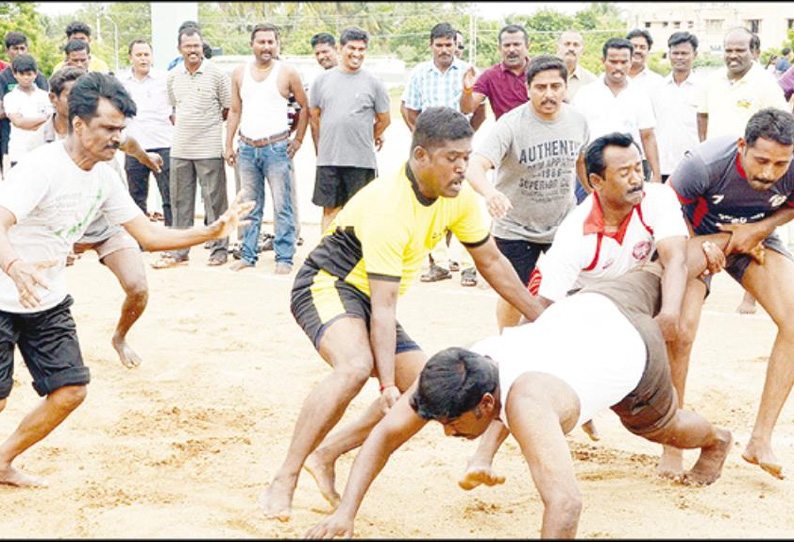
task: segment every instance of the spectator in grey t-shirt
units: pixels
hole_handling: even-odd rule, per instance
[[[376,177],[377,166],[375,149],[380,150],[383,143],[383,132],[390,123],[389,98],[385,85],[373,75],[362,69],[369,38],[366,32],[356,27],[349,27],[342,32],[340,40],[341,48],[339,65],[320,74],[313,83],[310,90],[310,125],[317,155],[317,169],[313,203],[323,208],[322,230],[325,231],[342,206],[360,189]]]
[[[488,210],[494,218],[492,233],[499,248],[513,265],[522,281],[527,284],[540,254],[548,249],[561,222],[576,205],[575,190],[577,179],[585,180],[584,151],[590,138],[585,117],[574,108],[563,102],[567,91],[567,67],[561,59],[551,56],[538,56],[529,63],[526,71],[530,101],[502,116],[472,157],[466,176],[476,191],[486,199]],[[497,305],[497,318],[500,329],[517,325],[521,315],[501,298]],[[497,167],[495,186],[486,179],[487,171]]]

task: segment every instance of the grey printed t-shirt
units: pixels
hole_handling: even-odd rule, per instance
[[[353,167],[377,169],[377,164],[374,145],[374,121],[376,113],[385,113],[389,111],[390,103],[388,93],[384,84],[372,74],[362,69],[352,73],[343,71],[338,67],[321,73],[314,81],[310,91],[310,109],[321,109],[319,150],[316,165],[321,166]]]
[[[545,121],[538,118],[529,104],[515,108],[501,117],[476,152],[490,160],[497,168],[495,188],[509,198],[513,207],[503,219],[494,219],[492,233],[495,237],[512,240],[523,240],[538,243],[551,243],[560,223],[575,206],[576,168],[577,160],[590,140],[585,117],[570,105],[562,103],[562,111],[555,121]]]

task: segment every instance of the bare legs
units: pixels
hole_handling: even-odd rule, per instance
[[[757,310],[755,298],[748,292],[745,292],[742,300],[736,311],[741,314],[754,314]]]
[[[116,329],[112,339],[112,343],[119,356],[121,363],[128,368],[138,367],[141,363],[141,359],[129,346],[126,341],[127,332],[139,318],[145,309],[148,302],[148,286],[143,262],[138,249],[134,248],[127,248],[115,252],[105,257],[102,261],[116,276],[126,295]]]
[[[742,285],[764,308],[778,327],[778,333],[770,355],[764,386],[755,424],[749,441],[742,456],[748,462],[759,465],[762,469],[778,478],[782,478],[782,466],[772,451],[771,438],[774,426],[794,384],[794,323],[789,316],[794,313],[794,263],[773,250],[767,250],[764,264],[751,263],[744,276]],[[669,351],[673,383],[679,396],[679,405],[683,404],[686,376],[692,344],[702,304],[702,296],[688,287],[682,310],[682,334]],[[682,453],[668,448],[664,451],[660,465],[660,473],[671,477],[680,476],[682,470],[681,461],[675,457]],[[705,286],[700,285],[701,293],[705,293]]]
[[[680,481],[687,484],[708,485],[714,482],[720,477],[723,465],[732,444],[732,436],[729,431],[715,427],[699,414],[689,411],[679,409],[668,425],[655,433],[643,436],[649,440],[677,448],[686,449],[701,448],[701,453],[698,460],[692,469],[681,476]]]
[[[23,452],[44,438],[62,422],[82,403],[86,396],[87,390],[85,386],[66,386],[51,393],[35,408],[23,418],[16,430],[12,433],[0,447],[0,484],[4,484],[24,487],[47,486],[46,480],[25,473],[12,466],[12,462]],[[5,407],[6,400],[1,400],[0,405],[0,410]]]
[[[305,400],[297,421],[287,456],[268,489],[261,496],[262,509],[266,516],[284,521],[290,519],[292,499],[300,471],[313,451],[321,446],[308,465],[326,499],[333,504],[339,500],[334,487],[334,475],[333,464],[339,455],[360,445],[383,414],[379,405],[370,406],[363,417],[330,438],[320,446],[321,442],[341,418],[349,403],[360,391],[374,370],[374,364],[365,322],[358,318],[342,318],[331,325],[324,334],[320,346],[320,354],[333,368],[333,372],[319,383]],[[414,351],[399,355],[395,359],[396,383],[401,391],[407,389],[416,377],[424,364],[425,358],[423,353]]]
[[[778,333],[770,354],[764,386],[754,427],[749,441],[742,455],[745,460],[760,467],[777,478],[783,479],[782,468],[772,450],[771,443],[772,431],[794,384],[794,323],[791,319],[794,309],[794,264],[787,258],[769,249],[763,265],[751,264],[744,277],[743,285],[758,301],[777,325]]]
[[[700,320],[702,308],[706,293],[706,285],[698,279],[690,279],[684,296],[677,340],[673,343],[668,343],[667,347],[673,385],[677,393],[679,408],[683,408],[684,396],[690,356]],[[683,475],[683,451],[678,447],[665,445],[657,470],[658,474],[665,478],[680,480]]]
[[[321,218],[321,234],[323,234],[328,228],[333,220],[341,209],[341,207],[329,208],[323,207],[323,214]]]

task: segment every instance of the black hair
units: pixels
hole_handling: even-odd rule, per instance
[[[766,108],[759,111],[752,116],[748,122],[745,131],[744,138],[748,147],[752,147],[759,138],[771,140],[786,146],[794,144],[794,117],[791,113],[774,108]]]
[[[189,36],[198,35],[201,40],[202,36],[201,31],[197,24],[188,25],[184,23],[180,28],[178,34],[178,46],[181,46],[183,36]]]
[[[445,22],[437,23],[431,30],[430,37],[431,44],[435,39],[442,38],[448,38],[455,40],[456,31],[450,24]]]
[[[153,50],[153,48],[150,42],[144,39],[135,39],[130,42],[128,46],[128,55],[131,55],[133,50],[134,46],[138,44],[144,44],[149,46],[150,50],[154,51]]]
[[[694,50],[692,51],[697,51],[699,43],[698,38],[694,35],[686,31],[673,33],[669,38],[667,43],[670,48],[674,46],[689,42]]]
[[[15,46],[22,44],[27,44],[28,41],[26,35],[21,32],[15,31],[11,31],[6,33],[4,38],[5,46],[7,50]]]
[[[648,45],[648,50],[650,50],[653,44],[653,40],[650,33],[644,29],[633,29],[626,35],[626,39],[629,40],[636,37],[643,37],[646,41]]]
[[[595,174],[603,178],[606,170],[606,164],[604,158],[605,149],[611,146],[615,146],[623,148],[628,148],[634,145],[639,151],[639,147],[629,133],[614,132],[609,134],[602,136],[593,141],[587,148],[585,154],[586,173],[589,181],[590,175]]]
[[[137,112],[136,104],[124,87],[115,76],[105,74],[97,72],[90,72],[76,80],[68,99],[68,117],[69,133],[73,128],[73,119],[77,116],[87,123],[96,116],[101,98],[107,99],[127,118],[135,116]]]
[[[71,52],[73,52],[85,50],[87,54],[90,54],[90,45],[82,40],[76,39],[71,39],[64,47],[64,52],[67,57]]]
[[[202,50],[204,58],[209,59],[211,59],[213,55],[213,50],[210,44],[205,41],[202,41]]]
[[[520,25],[514,24],[509,24],[500,29],[498,36],[498,42],[501,46],[502,35],[506,33],[519,33],[519,32],[523,34],[525,43],[528,43],[528,34],[526,28]]]
[[[12,62],[12,70],[14,73],[37,72],[37,63],[35,59],[32,55],[28,54],[21,54],[16,57]]]
[[[367,32],[361,28],[355,27],[348,27],[343,30],[340,37],[340,44],[343,46],[350,41],[364,41],[364,43],[368,45],[369,40],[369,36]]]
[[[318,43],[327,44],[333,47],[337,44],[334,36],[328,33],[320,33],[313,35],[309,43],[313,49]]]
[[[499,374],[496,365],[483,356],[463,348],[453,347],[438,352],[429,359],[420,374],[416,390],[410,399],[410,405],[421,419],[428,420],[437,420],[443,423],[457,418],[476,407],[487,393],[495,394],[499,385]]]
[[[65,66],[57,71],[50,77],[49,82],[50,91],[56,96],[60,96],[62,93],[67,83],[75,81],[88,72],[75,66]]]
[[[277,42],[280,41],[280,35],[278,27],[273,24],[269,23],[261,23],[254,26],[251,33],[251,41],[253,41],[256,33],[261,32],[274,32],[275,36]]]
[[[429,151],[440,146],[446,141],[456,141],[472,137],[474,132],[468,119],[461,113],[449,107],[431,107],[422,111],[417,118],[412,140],[411,151],[420,146]]]
[[[196,21],[188,20],[182,23],[178,29],[178,33],[188,28],[195,28],[200,30],[200,26]]]
[[[550,55],[541,55],[533,58],[529,63],[526,69],[527,84],[529,85],[538,73],[549,70],[558,70],[563,80],[567,82],[568,74],[567,68],[563,60],[556,56]]]
[[[724,40],[731,34],[735,32],[742,32],[749,37],[749,50],[752,52],[756,52],[760,51],[760,39],[757,34],[754,33],[745,27],[741,27],[732,28],[726,32]]]
[[[634,50],[634,46],[628,39],[616,37],[608,39],[604,44],[602,48],[602,58],[606,60],[608,49],[627,49],[630,51],[630,55],[632,55]]]
[[[83,22],[79,21],[73,21],[67,25],[65,31],[67,38],[71,38],[72,35],[78,33],[82,33],[90,38],[92,33],[90,26]]]
[[[791,48],[787,47],[784,47],[781,52],[782,55],[787,55],[791,52]]]

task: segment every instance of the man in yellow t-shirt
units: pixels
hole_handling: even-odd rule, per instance
[[[340,498],[334,487],[334,463],[341,454],[360,446],[370,431],[418,375],[428,358],[395,319],[397,299],[415,280],[429,252],[449,229],[471,254],[478,270],[497,292],[531,321],[541,312],[537,299],[530,295],[509,262],[496,247],[474,191],[464,180],[474,131],[464,115],[450,108],[435,107],[424,110],[417,118],[409,161],[397,174],[376,179],[358,192],[343,208],[297,274],[292,291],[291,311],[333,372],[315,387],[302,407],[286,460],[261,498],[265,516],[286,520],[290,516],[292,499],[300,470],[305,465],[330,503],[335,505]],[[381,396],[358,421],[322,442],[371,375],[379,378]]]

